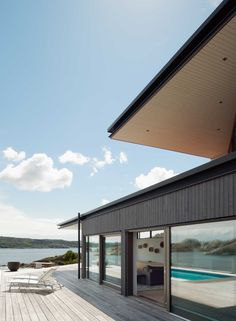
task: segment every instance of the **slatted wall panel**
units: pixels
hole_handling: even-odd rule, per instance
[[[121,207],[114,210],[89,217],[83,221],[83,234],[96,234],[119,231],[126,229],[131,229],[179,224],[221,218],[236,216],[236,173],[234,172],[223,176],[187,187],[162,195],[157,196],[147,200],[140,200],[133,204]]]

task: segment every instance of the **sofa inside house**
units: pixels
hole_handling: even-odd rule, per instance
[[[137,261],[137,283],[151,286],[158,285],[163,285],[164,283],[164,265],[161,263],[149,261]]]

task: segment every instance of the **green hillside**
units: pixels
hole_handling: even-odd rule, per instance
[[[175,252],[188,252],[197,251],[202,252],[207,255],[236,255],[236,239],[229,240],[225,241],[221,240],[216,240],[205,242],[199,242],[198,240],[194,239],[186,239],[181,242],[172,244],[172,251]]]
[[[57,239],[38,239],[24,238],[20,238],[8,237],[0,236],[0,248],[70,248],[79,246],[77,241],[68,241]]]

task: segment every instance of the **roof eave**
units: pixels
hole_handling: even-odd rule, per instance
[[[70,219],[62,222],[58,224],[57,225],[59,229],[68,227],[77,223],[78,223],[78,217],[74,217]]]
[[[111,139],[115,134],[134,114],[138,112],[149,99],[158,91],[162,88],[164,84],[172,78],[191,58],[194,55],[217,33],[232,17],[235,13],[236,9],[236,2],[231,0],[224,0],[217,8],[189,39],[177,52],[171,59],[151,81],[112,124],[108,129]]]

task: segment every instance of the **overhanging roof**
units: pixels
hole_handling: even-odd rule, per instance
[[[228,153],[236,114],[236,92],[235,88],[236,78],[236,19],[235,15],[236,9],[236,1],[227,0],[222,3],[148,85],[108,129],[113,139],[151,146],[211,158],[216,158]]]
[[[64,229],[74,230],[78,230],[78,216],[72,218],[62,222],[58,224],[57,225],[59,229],[63,228]]]
[[[74,217],[68,220],[62,222],[57,225],[59,229],[78,229],[78,216]]]

